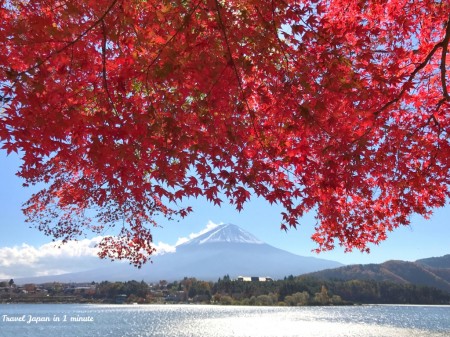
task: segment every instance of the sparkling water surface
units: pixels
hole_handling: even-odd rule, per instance
[[[1,304],[0,309],[0,337],[42,337],[53,336],[76,337],[160,337],[200,337],[260,336],[269,337],[290,336],[321,337],[450,337],[450,306],[384,306],[379,305],[342,307],[259,307],[196,305],[91,305],[57,304]]]

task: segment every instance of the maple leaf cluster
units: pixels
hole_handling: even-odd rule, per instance
[[[45,183],[46,188],[33,195],[23,208],[29,220],[47,234],[66,241],[88,232],[103,233],[112,226],[121,230],[101,243],[102,257],[125,258],[139,266],[153,253],[151,230],[158,215],[174,218],[186,216],[193,209],[177,205],[184,198],[203,196],[219,206],[225,198],[240,211],[252,194],[284,207],[282,228],[296,227],[304,214],[313,210],[318,215],[314,237],[319,250],[333,249],[335,242],[349,249],[366,250],[369,243],[377,243],[386,238],[386,233],[401,225],[408,225],[411,214],[430,215],[433,208],[445,206],[449,196],[450,120],[447,67],[449,63],[450,2],[432,0],[228,0],[150,1],[132,0],[0,0],[0,142],[4,150],[21,153],[23,163],[18,174],[29,184]]]

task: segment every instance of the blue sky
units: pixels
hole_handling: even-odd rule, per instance
[[[297,230],[292,229],[287,232],[280,230],[281,208],[269,204],[263,200],[255,198],[239,213],[232,207],[225,204],[220,207],[212,205],[201,199],[194,199],[190,202],[195,212],[179,222],[169,222],[163,219],[160,223],[161,227],[153,230],[154,242],[161,252],[174,250],[176,244],[195,236],[216,224],[225,223],[233,223],[250,232],[261,240],[276,247],[304,256],[313,256],[338,261],[345,264],[379,263],[393,259],[413,261],[420,258],[450,254],[450,206],[436,210],[434,215],[429,221],[417,216],[413,217],[411,226],[399,228],[390,234],[386,241],[377,246],[372,246],[370,254],[358,252],[346,253],[339,247],[332,251],[319,254],[311,252],[317,246],[310,238],[314,228],[313,216],[302,219],[302,224]],[[15,176],[20,164],[20,159],[16,154],[6,155],[6,151],[0,150],[0,203],[1,207],[0,218],[1,231],[0,238],[0,279],[14,278],[76,271],[98,267],[111,262],[98,259],[95,255],[95,244],[100,238],[89,237],[77,243],[72,243],[58,248],[50,238],[24,222],[21,206],[33,192],[32,188],[23,188],[21,179]]]

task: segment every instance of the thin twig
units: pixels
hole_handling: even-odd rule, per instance
[[[403,85],[401,90],[397,96],[397,97],[384,104],[382,107],[374,112],[374,115],[377,116],[382,112],[392,105],[396,103],[401,99],[404,94],[408,89],[408,85],[413,81],[418,72],[424,68],[429,62],[437,50],[442,47],[442,42],[436,44],[432,50],[429,53],[423,62],[420,63],[414,70],[411,74],[408,79]]]
[[[94,23],[75,39],[70,42],[64,46],[52,52],[45,58],[31,67],[19,73],[17,73],[17,77],[21,76],[26,73],[38,68],[49,60],[54,56],[62,52],[78,42],[79,41],[104,20],[104,19],[116,4],[119,0],[113,0],[113,1],[99,19],[97,19]]]
[[[107,38],[106,26],[103,20],[102,21],[102,31],[103,35],[102,46],[102,71],[103,85],[108,98],[108,100],[111,105],[113,112],[118,116],[119,114],[117,110],[109,90],[108,85],[107,75],[106,60]]]
[[[146,81],[145,85],[146,85],[147,92],[149,92],[148,83],[150,71],[151,67],[158,61],[166,47],[176,38],[179,33],[184,30],[189,22],[189,21],[193,14],[199,7],[202,2],[201,0],[200,0],[185,17],[184,16],[183,22],[173,35],[169,38],[159,50],[157,54],[152,60],[149,64],[146,69]]]

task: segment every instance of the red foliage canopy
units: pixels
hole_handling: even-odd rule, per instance
[[[408,225],[410,214],[430,215],[432,208],[444,206],[449,196],[450,142],[450,102],[447,73],[450,32],[450,2],[434,0],[186,0],[159,1],[123,0],[0,0],[0,95],[2,99],[0,137],[4,150],[23,153],[23,163],[18,174],[29,184],[44,182],[49,186],[31,197],[23,211],[39,229],[56,238],[70,240],[87,231],[102,232],[109,226],[119,226],[121,232],[102,241],[102,257],[126,258],[138,266],[153,252],[150,229],[159,213],[171,218],[187,215],[192,209],[177,207],[178,199],[202,196],[219,205],[223,195],[240,210],[252,193],[284,207],[282,228],[295,227],[306,211],[317,211],[315,240],[319,249],[333,249],[336,240],[348,249],[361,249],[386,238],[386,232],[400,225]]]

